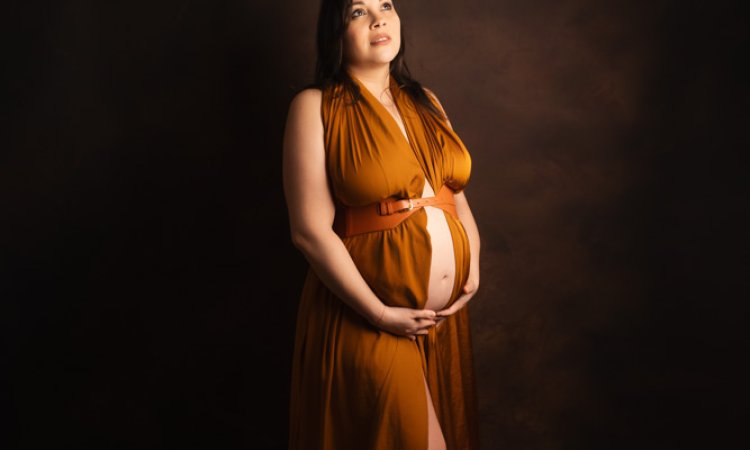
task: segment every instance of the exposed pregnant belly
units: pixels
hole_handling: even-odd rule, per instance
[[[432,247],[432,251],[427,299],[424,308],[439,311],[449,302],[454,286],[456,270],[452,236],[443,209],[431,206],[424,206],[427,216],[427,230],[430,236]],[[425,181],[422,197],[430,197],[436,195],[428,181]]]

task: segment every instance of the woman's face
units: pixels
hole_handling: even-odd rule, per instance
[[[353,0],[349,11],[350,19],[344,38],[344,55],[345,63],[351,66],[372,67],[390,63],[398,53],[401,44],[400,25],[400,19],[391,0]]]

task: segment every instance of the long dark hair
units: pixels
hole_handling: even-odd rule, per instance
[[[361,93],[359,87],[351,78],[345,69],[343,60],[345,31],[350,21],[349,10],[353,0],[322,0],[317,23],[317,56],[314,82],[300,88],[298,92],[307,88],[314,88],[323,89],[335,84],[342,84],[351,94],[355,102],[361,98]],[[444,114],[430,101],[421,84],[412,77],[404,58],[406,43],[402,24],[400,50],[390,64],[390,74],[401,88],[409,95],[416,105],[421,106],[444,120]]]

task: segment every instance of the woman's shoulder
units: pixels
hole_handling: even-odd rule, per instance
[[[317,87],[305,87],[297,92],[293,97],[291,103],[292,105],[296,105],[298,107],[303,107],[316,104],[316,102],[319,106],[322,96],[322,90]]]
[[[320,106],[322,102],[327,102],[333,99],[341,97],[343,86],[341,83],[330,83],[325,85],[315,84],[310,84],[298,89],[292,99],[292,103],[305,105]]]
[[[313,87],[300,89],[292,98],[289,107],[289,114],[295,116],[308,118],[308,120],[320,115],[322,100],[322,90]]]

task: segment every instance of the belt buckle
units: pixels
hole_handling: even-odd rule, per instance
[[[396,202],[381,201],[379,207],[379,215],[388,215],[398,213],[403,213],[408,212],[414,209],[414,204],[411,198],[401,199],[402,200],[408,200],[408,207],[401,208],[391,212],[391,208],[390,204]]]

